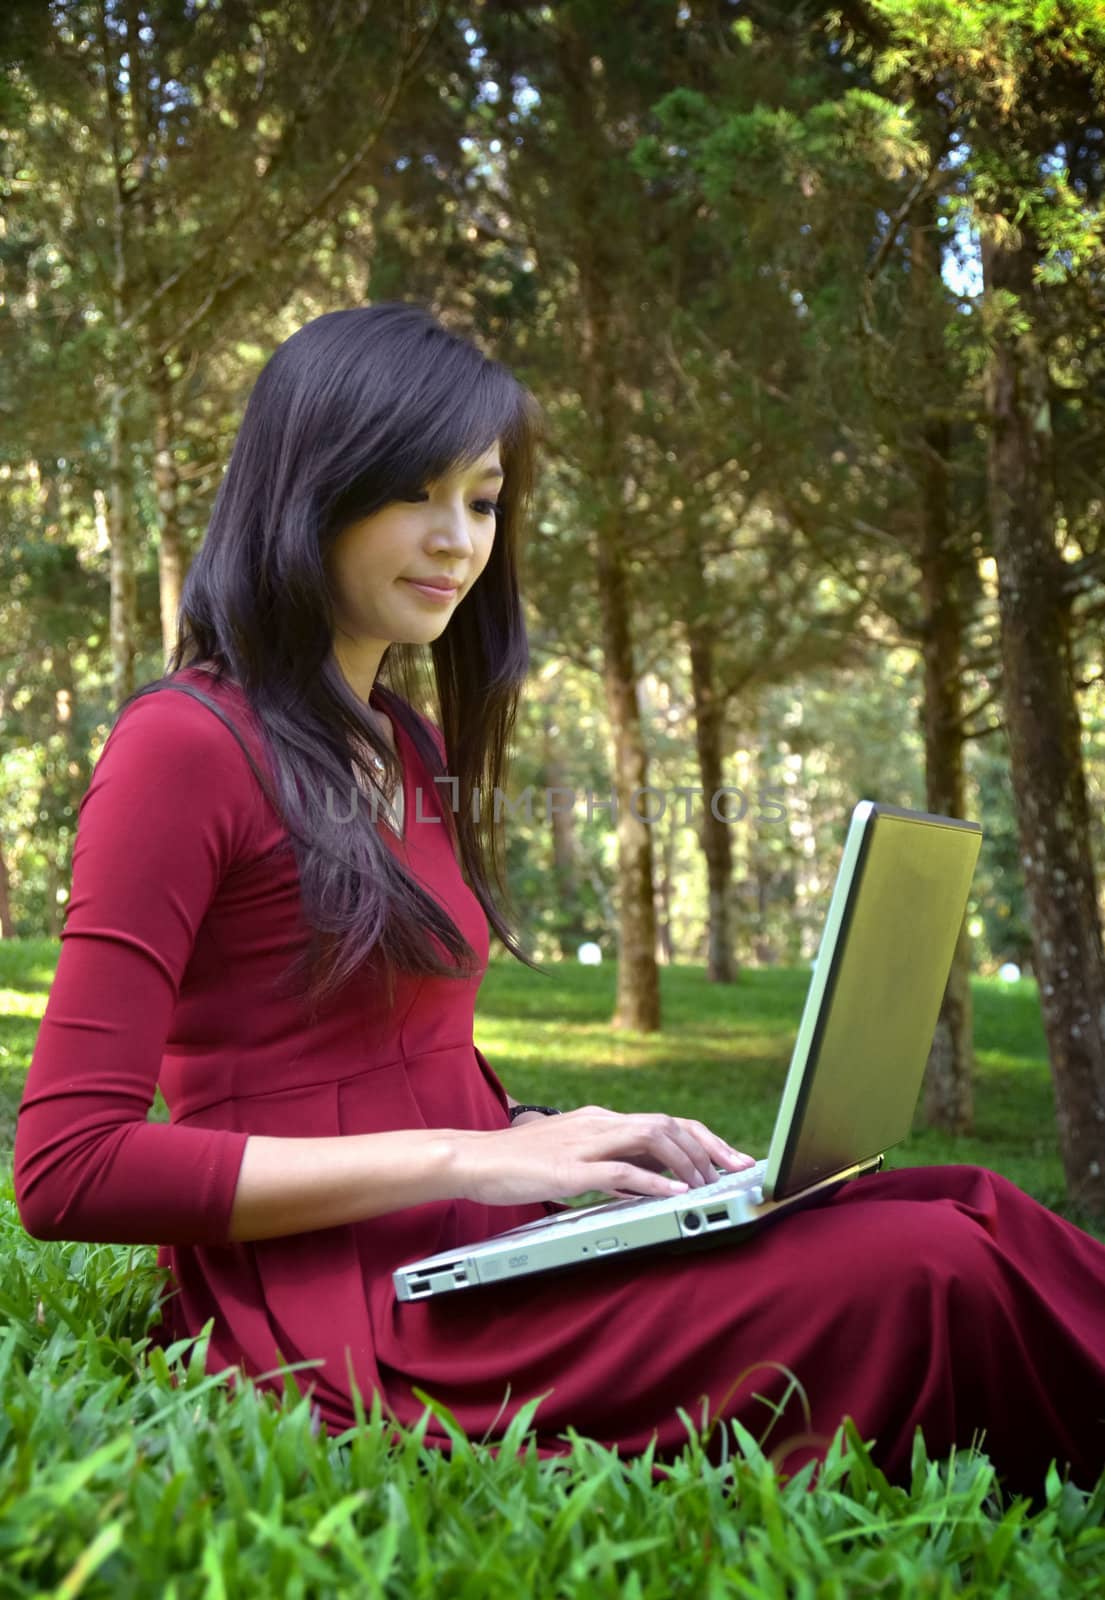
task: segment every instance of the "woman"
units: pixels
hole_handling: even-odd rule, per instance
[[[352,1384],[405,1428],[424,1418],[416,1387],[447,1405],[468,1437],[495,1440],[532,1396],[541,1455],[566,1453],[569,1426],[631,1457],[655,1440],[657,1463],[681,1452],[691,1420],[739,1418],[790,1472],[818,1458],[847,1413],[893,1480],[908,1483],[915,1427],[934,1456],[981,1441],[1012,1491],[1037,1492],[1052,1458],[1088,1487],[1105,1464],[1105,1247],[982,1167],[950,1166],[869,1175],[737,1247],[687,1257],[633,1258],[421,1302],[398,1302],[390,1275],[399,1264],[533,1220],[584,1191],[663,1196],[751,1161],[699,1121],[651,1112],[517,1110],[472,1037],[475,999],[489,952],[489,927],[523,961],[487,884],[488,861],[502,891],[491,808],[470,802],[502,781],[505,749],[529,661],[518,584],[518,541],[532,491],[540,411],[514,377],[413,303],[387,303],[318,317],[276,350],[253,390],[206,538],[188,573],[170,673],[124,702],[82,802],[63,947],[21,1105],[15,1148],[16,1197],[24,1225],[36,1238],[158,1243],[175,1287],[153,1336],[163,1345],[212,1325],[207,1370],[238,1369],[280,1390],[280,1363],[316,1362],[299,1374],[330,1432],[353,1425]],[[413,711],[428,646],[441,727]],[[770,1423],[792,1372],[809,1398]],[[173,1118],[167,1126],[145,1120],[159,1081]],[[432,1417],[426,1441],[448,1448],[448,1435]]]

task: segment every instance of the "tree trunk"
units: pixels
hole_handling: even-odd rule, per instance
[[[111,386],[107,428],[109,447],[108,519],[110,543],[110,632],[115,705],[128,697],[136,687],[134,654],[137,631],[137,597],[130,511],[126,416],[129,388],[121,381],[122,336],[118,334],[111,344],[114,372],[109,380]],[[111,240],[113,255],[112,304],[115,330],[124,327],[129,308],[129,206],[123,152],[122,110],[117,77],[120,67],[116,42],[109,31],[106,0],[102,0],[99,20],[104,76],[106,119],[112,162],[114,201],[111,214]]]
[[[563,732],[550,705],[546,702],[540,710],[543,752],[542,765],[549,808],[548,813],[552,847],[552,864],[556,903],[560,913],[556,935],[562,959],[574,959],[587,933],[579,917],[580,870],[575,831],[575,794],[569,779],[574,775],[564,770],[560,755],[563,744]]]
[[[68,912],[68,900],[60,905],[57,896],[58,888],[68,887],[67,878],[71,876],[71,850],[63,873],[58,836],[63,807],[72,805],[75,813],[80,804],[80,795],[88,788],[85,767],[88,752],[80,747],[77,728],[77,684],[73,661],[67,651],[58,650],[54,657],[56,723],[58,756],[48,762],[47,777],[51,794],[49,836],[51,840],[48,898],[49,937],[59,938]]]
[[[10,879],[2,837],[0,837],[0,940],[13,938],[15,936],[10,889]]]
[[[697,755],[703,794],[702,847],[706,863],[708,895],[708,929],[707,982],[732,984],[737,977],[730,912],[732,896],[733,861],[730,825],[714,815],[709,799],[723,787],[722,760],[722,707],[717,688],[712,646],[707,632],[693,620],[688,627],[688,635]],[[717,808],[725,815],[722,801]]]
[[[1030,324],[1024,333],[1006,327],[997,334],[987,375],[989,434],[987,470],[993,546],[997,567],[1006,724],[1010,749],[1012,785],[1033,938],[1033,956],[1055,1091],[1059,1140],[1070,1201],[1094,1218],[1105,1218],[1105,961],[1094,868],[1090,852],[1090,828],[1070,646],[1070,610],[1061,588],[1063,564],[1056,541],[1047,363],[1039,347],[1032,271],[1038,254],[1033,240],[1001,244],[984,228],[982,235],[984,282],[988,299],[1003,290],[1015,293]]]
[[[135,661],[135,643],[137,636],[137,589],[126,455],[125,399],[122,387],[115,384],[112,391],[108,425],[110,472],[109,484],[110,584],[110,627],[114,700],[116,707],[133,692],[136,686]]]
[[[923,713],[927,810],[956,818],[965,816],[962,703],[960,665],[963,635],[958,589],[960,562],[950,525],[946,465],[950,447],[948,422],[940,419],[923,428],[919,470],[921,495],[920,587],[923,610],[922,646],[924,669]],[[965,912],[927,1063],[923,1093],[924,1123],[948,1133],[967,1134],[973,1130],[973,1036],[970,982],[971,944]],[[929,199],[911,232],[914,292],[920,301],[917,318],[926,363],[934,368],[945,359],[940,331],[931,309],[932,287],[940,281],[935,204]]]
[[[655,809],[645,791],[648,781],[629,625],[626,581],[617,513],[606,512],[598,521],[596,567],[603,646],[603,679],[612,727],[614,751],[614,792],[618,846],[618,918],[619,938],[617,991],[612,1026],[644,1032],[658,1030],[661,1021],[653,882],[652,827],[646,819]]]
[[[154,475],[159,517],[159,541],[158,552],[160,613],[164,656],[166,664],[176,644],[178,616],[184,572],[183,552],[178,509],[178,478],[172,448],[175,432],[175,418],[171,379],[163,361],[156,364],[154,384],[155,416],[155,442]]]
[[[756,902],[756,931],[754,941],[754,953],[756,962],[761,966],[772,966],[776,964],[776,951],[768,931],[768,916],[772,901],[771,890],[775,877],[772,860],[763,850],[754,845],[752,853],[752,865]]]
[[[656,887],[657,925],[657,940],[656,957],[658,964],[672,965],[675,960],[675,947],[672,923],[673,913],[672,893],[673,889],[673,864],[675,852],[675,829],[678,824],[666,811],[656,830],[659,840],[659,870]]]

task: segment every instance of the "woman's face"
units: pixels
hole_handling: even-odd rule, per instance
[[[326,566],[332,592],[338,633],[349,646],[376,653],[377,661],[390,642],[430,643],[443,631],[457,606],[479,578],[491,554],[498,519],[491,508],[497,502],[503,473],[497,444],[465,472],[426,486],[419,498],[393,503],[343,529],[327,553]],[[426,594],[412,580],[445,581],[455,580],[457,587]]]

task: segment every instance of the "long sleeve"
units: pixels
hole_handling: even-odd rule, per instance
[[[143,697],[126,708],[105,743],[78,813],[70,898],[57,970],[37,1039],[18,1115],[14,1152],[15,1197],[22,1224],[33,1237],[105,1242],[224,1245],[248,1133],[148,1122],[180,986],[202,921],[226,872],[248,853],[260,817],[257,783],[233,735],[210,710],[183,693],[166,690]]]

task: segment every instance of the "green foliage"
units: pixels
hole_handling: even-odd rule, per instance
[[[0,1337],[0,1592],[6,1596],[280,1595],[600,1595],[789,1595],[922,1594],[1091,1595],[1105,1555],[1105,1478],[1089,1493],[1050,1473],[1038,1509],[1005,1497],[985,1454],[972,1450],[932,1462],[917,1431],[909,1490],[889,1484],[849,1418],[834,1434],[815,1488],[812,1463],[788,1480],[778,1477],[761,1441],[738,1423],[729,1424],[719,1462],[707,1458],[703,1434],[680,1408],[688,1442],[654,1482],[654,1449],[628,1461],[568,1428],[565,1457],[540,1461],[531,1445],[542,1396],[522,1406],[495,1447],[465,1438],[447,1406],[416,1388],[423,1415],[410,1430],[388,1428],[378,1397],[358,1402],[357,1424],[336,1438],[312,1432],[309,1404],[291,1377],[283,1400],[245,1383],[231,1394],[224,1374],[203,1372],[207,1335],[160,1352],[138,1334],[142,1295],[118,1303],[120,1248],[90,1251],[29,1243],[4,1205],[0,1243],[7,1268]],[[453,1443],[449,1453],[423,1444],[430,1417],[436,1417]]]
[[[1067,1483],[1053,1465],[1036,1504],[1009,1497],[983,1449],[932,1460],[917,1430],[909,1487],[890,1485],[848,1417],[831,1440],[815,1485],[812,1462],[789,1479],[775,1471],[771,1421],[758,1437],[733,1419],[696,1420],[678,1408],[688,1440],[674,1458],[657,1464],[654,1446],[629,1461],[569,1427],[563,1457],[541,1460],[534,1449],[543,1395],[523,1404],[499,1440],[468,1440],[444,1403],[416,1387],[423,1416],[408,1430],[385,1420],[379,1395],[353,1395],[356,1424],[337,1437],[315,1430],[301,1378],[312,1362],[287,1365],[284,1396],[204,1367],[211,1328],[162,1352],[147,1337],[164,1274],[152,1248],[31,1241],[20,1227],[9,1183],[0,1203],[0,1596],[325,1596],[610,1596],[804,1596],[981,1596],[1096,1595],[1105,1565],[1105,1474],[1092,1490]],[[667,1109],[697,1117],[724,1134],[767,1138],[807,974],[779,969],[747,973],[734,990],[708,985],[698,968],[663,971],[668,1036],[623,1036],[608,1029],[611,972],[564,967],[549,982],[519,968],[492,967],[482,990],[481,1040],[514,1096],[565,1105],[593,1101],[620,1109]],[[1042,1197],[1057,1168],[1053,1137],[1037,1152],[1048,1086],[1038,1005],[1031,985],[975,984],[980,1055],[979,1120],[989,1139],[937,1148],[917,1133],[898,1154],[908,1163],[981,1158]],[[50,976],[42,945],[14,941],[3,950],[9,1009],[41,1010]],[[3,1062],[5,1096],[18,1094],[31,1043]],[[452,1441],[448,1452],[423,1442],[432,1417]]]

